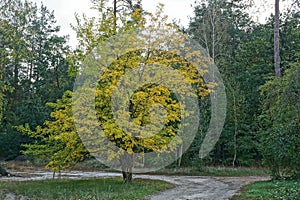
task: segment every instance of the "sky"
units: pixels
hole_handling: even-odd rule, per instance
[[[75,32],[71,29],[70,24],[75,24],[75,19],[74,14],[76,13],[80,14],[84,13],[88,16],[92,16],[92,13],[90,9],[91,5],[90,0],[30,0],[39,4],[41,1],[50,11],[54,10],[54,14],[57,21],[57,25],[61,26],[61,35],[70,35],[70,40],[69,42],[72,47],[76,47],[76,37]],[[187,26],[189,21],[189,17],[193,14],[193,9],[190,5],[194,4],[195,0],[142,0],[143,8],[150,12],[154,12],[156,7],[159,3],[163,3],[165,6],[165,12],[169,17],[170,20],[175,19],[180,21],[180,25]],[[260,9],[259,14],[256,15],[255,20],[262,21],[273,11],[272,4],[271,2],[268,8]],[[258,7],[263,7],[262,0],[256,0]]]
[[[70,45],[75,48],[76,44],[76,36],[74,31],[70,27],[70,23],[75,24],[75,19],[74,14],[76,13],[80,14],[84,13],[88,16],[92,16],[92,13],[90,9],[91,5],[92,5],[89,0],[31,0],[34,2],[38,3],[42,2],[50,10],[54,10],[54,14],[56,18],[57,22],[61,27],[61,35],[70,35]],[[163,3],[165,6],[165,12],[169,17],[171,19],[175,19],[180,20],[180,25],[187,25],[189,21],[188,15],[194,12],[191,5],[195,0],[143,0],[143,6],[145,10],[154,12],[156,7],[159,3]]]

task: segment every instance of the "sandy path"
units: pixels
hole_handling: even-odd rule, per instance
[[[252,176],[242,177],[216,177],[194,176],[175,176],[153,175],[134,175],[134,178],[140,178],[162,180],[169,182],[175,185],[175,188],[165,191],[153,196],[149,197],[150,200],[196,200],[205,199],[209,200],[216,199],[220,200],[224,199],[228,199],[238,192],[239,189],[245,185],[255,181],[266,180],[269,178],[267,177]],[[4,177],[0,178],[0,181],[18,181],[33,180],[37,180],[52,179],[52,172],[38,171],[32,172],[12,172],[18,176],[14,177]],[[63,172],[61,177],[77,179],[81,178],[104,177],[119,177],[122,175],[119,173],[91,172],[71,171],[73,172]]]
[[[268,177],[258,177],[254,176],[248,177],[218,177],[180,176],[139,176],[142,178],[149,178],[163,180],[173,183],[176,187],[153,196],[149,199],[154,200],[201,200],[213,200],[217,199],[219,200],[228,199],[234,195],[239,191],[241,187],[253,182],[263,180],[268,180]]]

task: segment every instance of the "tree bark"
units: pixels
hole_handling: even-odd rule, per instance
[[[113,8],[114,20],[114,29],[116,35],[117,20],[117,0],[114,0],[113,4]]]
[[[120,160],[122,172],[123,178],[123,183],[128,183],[132,181],[132,176],[133,160],[133,154],[129,154],[129,153],[125,151],[123,155],[121,155]]]
[[[280,5],[279,7],[280,0],[275,0],[275,8],[274,25],[274,62],[275,74],[277,78],[281,77],[280,60],[280,46],[279,42],[280,38],[279,31],[279,25],[280,9],[279,11]]]
[[[236,164],[237,156],[237,131],[238,125],[237,112],[236,97],[234,91],[232,92],[233,96],[233,100],[234,106],[233,104],[234,118],[234,155],[232,163],[233,168],[235,168]]]

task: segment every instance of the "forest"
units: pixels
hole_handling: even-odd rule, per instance
[[[152,49],[147,58],[147,63],[168,63],[179,70],[193,87],[199,101],[199,126],[195,137],[185,152],[179,152],[180,157],[167,167],[171,168],[182,167],[193,167],[201,169],[202,166],[248,167],[267,168],[274,179],[300,176],[300,3],[296,0],[289,9],[279,13],[279,9],[263,23],[256,22],[247,11],[253,6],[252,1],[210,0],[201,0],[193,6],[193,12],[188,27],[180,27],[175,22],[168,24],[163,12],[163,6],[159,5],[156,13],[149,13],[140,0],[117,0],[112,4],[103,0],[91,0],[91,5],[98,15],[93,18],[78,14],[74,15],[76,22],[72,27],[77,36],[78,45],[74,48],[70,46],[68,36],[61,36],[60,27],[57,23],[53,12],[44,5],[39,6],[27,0],[1,0],[0,8],[0,161],[8,161],[22,157],[33,162],[41,162],[54,171],[70,169],[82,161],[95,158],[84,145],[76,130],[72,108],[72,99],[76,76],[82,72],[82,64],[96,47],[116,35],[136,28],[166,23],[168,27],[188,36],[198,43],[205,50],[211,61],[219,69],[225,88],[227,101],[225,122],[219,139],[210,153],[205,158],[199,158],[199,152],[209,126],[211,115],[210,93],[215,89],[209,87],[209,83],[203,83],[203,72],[195,72],[192,66],[174,55]],[[180,126],[180,114],[178,100],[166,87],[156,84],[140,87],[132,97],[128,114],[136,124],[143,126],[151,123],[148,102],[161,104],[167,112],[166,127],[153,139],[138,139],[127,135],[117,127],[110,109],[110,98],[112,87],[130,67],[137,66],[147,52],[133,51],[119,57],[97,82],[95,104],[98,123],[105,128],[105,135],[115,144],[125,150],[125,154],[121,155],[117,153],[107,159],[120,158],[125,179],[130,180],[132,165],[128,161],[132,161],[131,152],[159,152],[175,135]],[[86,124],[92,126],[87,113]]]

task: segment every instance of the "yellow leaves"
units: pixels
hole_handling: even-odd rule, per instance
[[[201,97],[207,95],[210,91],[204,82],[202,77],[206,70],[196,68],[184,58],[178,55],[177,51],[165,51],[156,49],[155,43],[164,39],[158,36],[152,46],[143,50],[140,49],[121,56],[116,61],[112,63],[104,73],[97,88],[97,115],[99,118],[100,126],[104,129],[105,135],[115,145],[131,153],[136,149],[141,149],[149,151],[162,152],[175,148],[180,139],[172,140],[178,137],[178,132],[181,126],[180,123],[183,118],[193,114],[191,113],[182,113],[185,107],[179,103],[179,99],[173,91],[162,83],[172,83],[178,90],[179,94],[191,97]],[[129,69],[140,70],[135,76],[139,76],[140,80],[145,80],[145,84],[133,89],[132,94],[129,91],[128,94],[117,92],[113,93],[116,86],[120,87],[131,88],[131,84],[137,84],[125,76]],[[182,75],[188,84],[192,85],[192,90],[186,91],[186,86],[180,82],[179,76],[175,76],[172,72]],[[156,66],[161,67],[161,74],[156,75],[156,82],[146,81],[150,80]],[[114,111],[111,108],[111,96],[117,97],[114,101],[120,110]],[[196,51],[185,55],[192,58],[202,53]],[[168,77],[164,76],[164,68],[175,70],[168,74]],[[133,123],[135,126],[126,126],[126,123]],[[145,71],[145,65],[150,66],[148,71]],[[175,82],[165,81],[166,77]],[[168,36],[177,38],[177,36],[171,34]],[[168,23],[164,28],[172,26]],[[129,105],[125,105],[123,101],[127,101]],[[159,18],[152,16],[154,21]],[[159,109],[155,108],[157,104],[160,105]],[[158,121],[163,124],[156,123]],[[159,26],[164,26],[160,23]],[[203,62],[200,59],[199,63]]]
[[[25,134],[27,134],[31,137],[39,138],[41,141],[41,143],[30,144],[26,145],[26,149],[24,153],[33,155],[37,155],[40,157],[44,157],[49,163],[45,166],[55,171],[59,169],[57,168],[63,169],[71,167],[77,162],[83,159],[84,156],[87,152],[83,146],[79,137],[76,132],[76,129],[74,124],[73,115],[71,108],[72,102],[71,100],[72,94],[70,91],[65,91],[63,98],[59,100],[55,103],[48,103],[55,110],[50,114],[54,121],[46,121],[43,127],[39,126],[33,131],[27,126],[19,129]]]

